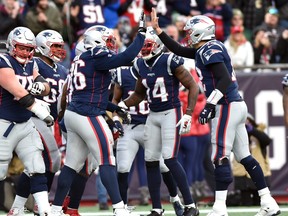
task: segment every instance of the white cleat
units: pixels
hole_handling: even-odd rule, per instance
[[[276,201],[272,198],[270,202],[269,203],[269,204],[262,205],[259,211],[255,216],[275,216],[281,214],[281,212],[279,207]]]
[[[228,213],[226,212],[222,213],[218,213],[214,211],[212,211],[208,213],[207,216],[228,216]]]
[[[113,214],[113,216],[141,216],[139,215],[134,213],[130,210],[126,208],[116,208],[118,209],[114,209]]]
[[[11,208],[7,215],[8,216],[21,216],[25,215],[26,208],[25,210],[24,206],[23,208]]]
[[[58,211],[54,209],[53,210],[52,208],[50,213],[44,213],[48,216],[70,216],[67,214],[63,213],[63,210]]]

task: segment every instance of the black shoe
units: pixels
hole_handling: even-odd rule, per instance
[[[182,216],[184,212],[184,206],[179,202],[181,201],[176,201],[172,203],[173,205],[174,210],[176,214],[176,216]]]
[[[108,204],[106,203],[99,203],[99,210],[109,210]]]
[[[184,211],[183,216],[198,216],[199,215],[199,211],[197,207],[196,208],[192,207],[185,207]]]
[[[153,210],[151,210],[151,213],[146,216],[160,216],[164,215],[164,208],[160,214],[157,212]]]

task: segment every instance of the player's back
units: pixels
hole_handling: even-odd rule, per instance
[[[34,59],[37,64],[39,69],[39,73],[44,77],[49,84],[51,89],[49,95],[43,97],[42,96],[36,98],[42,99],[46,102],[50,104],[51,115],[52,115],[54,119],[57,119],[58,114],[57,113],[57,101],[59,96],[62,91],[65,80],[67,76],[67,69],[63,66],[59,64],[55,64],[55,67],[53,68],[38,57],[34,58]]]
[[[118,67],[115,74],[114,81],[118,84],[119,84],[122,90],[122,100],[129,97],[134,91],[137,79],[138,79],[132,72],[132,67]],[[131,124],[139,124],[139,123],[143,124],[146,122],[147,116],[149,112],[148,104],[147,100],[144,100],[136,106],[129,107],[128,112],[130,113],[132,120],[131,119]]]
[[[147,89],[147,98],[149,105],[150,110],[157,112],[175,108],[182,106],[179,99],[179,81],[173,74],[176,68],[184,64],[184,58],[177,56],[175,54],[163,53],[156,59],[151,68],[142,58],[138,59],[134,64],[133,72],[139,75],[142,79],[142,83]]]
[[[200,48],[197,51],[195,59],[196,70],[201,81],[202,81],[206,96],[207,98],[215,88],[217,84],[218,80],[214,77],[212,72],[208,70],[207,66],[210,64],[223,62],[225,65],[232,81],[232,84],[228,87],[226,92],[223,98],[217,103],[222,104],[226,104],[233,101],[238,101],[242,100],[242,99],[238,91],[238,84],[236,79],[236,75],[233,67],[232,66],[230,57],[223,43],[217,40],[213,40],[206,43]]]
[[[13,95],[6,90],[0,86],[1,97],[0,98],[0,118],[3,119],[14,122],[23,122],[28,120],[32,115],[32,113],[28,110],[22,106],[20,104],[17,100],[15,100]],[[11,68],[14,70],[15,74],[22,86],[26,89],[32,86],[33,80],[33,75],[34,61],[32,60],[30,61],[24,66],[18,63],[16,59],[7,54],[0,54],[0,68]]]

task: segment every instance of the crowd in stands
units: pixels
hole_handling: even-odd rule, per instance
[[[118,51],[121,52],[130,44],[135,34],[135,28],[137,25],[140,12],[144,8],[148,19],[152,7],[156,7],[158,12],[160,27],[166,28],[168,32],[174,26],[177,26],[179,42],[185,45],[183,26],[189,17],[201,14],[206,15],[212,19],[216,25],[216,38],[224,43],[228,50],[235,67],[239,66],[248,68],[240,71],[251,72],[250,67],[255,64],[287,63],[288,57],[286,50],[288,43],[288,3],[284,0],[253,0],[249,1],[241,0],[210,0],[202,1],[198,0],[194,1],[188,0],[161,0],[157,1],[147,0],[108,0],[104,1],[96,0],[91,1],[67,0],[2,0],[0,7],[0,40],[5,41],[10,31],[17,26],[25,26],[31,29],[34,34],[38,34],[41,30],[50,29],[58,31],[63,37],[66,43],[66,47],[67,55],[66,60],[62,64],[67,67],[74,56],[73,51],[75,44],[84,31],[91,26],[99,24],[104,25],[115,30],[115,33],[118,37]]]

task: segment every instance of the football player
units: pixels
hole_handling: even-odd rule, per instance
[[[177,159],[180,140],[180,135],[186,133],[190,130],[191,122],[191,114],[195,106],[199,89],[197,84],[191,74],[183,67],[184,59],[173,54],[163,53],[163,44],[157,36],[152,27],[147,27],[146,38],[141,53],[142,58],[136,59],[133,66],[133,74],[138,78],[134,92],[129,97],[118,104],[121,107],[126,108],[138,105],[143,99],[147,98],[150,110],[147,118],[144,132],[145,150],[145,157],[147,173],[148,185],[153,208],[149,216],[159,216],[164,215],[161,203],[160,190],[161,179],[159,162],[163,156],[164,162],[172,174],[183,197],[185,207],[183,215],[186,216],[199,215],[199,212],[192,198],[184,169]],[[182,110],[179,98],[179,82],[189,90],[186,114],[182,115]]]
[[[196,70],[203,86],[207,100],[204,108],[200,114],[198,119],[201,124],[206,124],[211,119],[211,133],[212,153],[211,157],[215,166],[215,172],[214,170],[216,189],[213,210],[207,215],[212,216],[228,215],[226,204],[227,191],[228,187],[233,180],[231,173],[230,160],[232,150],[237,161],[243,165],[258,189],[258,193],[261,199],[261,207],[256,216],[270,216],[280,214],[280,209],[274,198],[271,196],[270,191],[266,184],[262,169],[257,161],[250,155],[248,135],[245,126],[245,122],[247,118],[247,108],[246,104],[239,93],[236,75],[231,63],[231,60],[224,45],[219,41],[215,40],[215,24],[209,17],[201,15],[194,16],[188,20],[184,28],[186,32],[188,48],[180,45],[172,39],[159,27],[155,9],[153,8],[151,13],[152,25],[159,37],[169,50],[180,56],[195,59]]]

